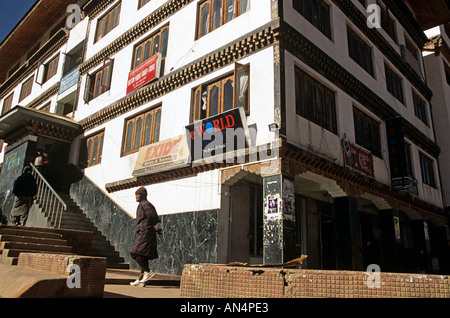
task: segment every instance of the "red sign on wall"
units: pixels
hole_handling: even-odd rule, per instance
[[[345,138],[343,139],[344,149],[345,165],[354,169],[369,176],[374,177],[373,157],[371,153],[354,144],[349,142]]]
[[[128,94],[135,90],[139,88],[160,76],[160,68],[161,54],[157,53],[151,57],[142,64],[137,67],[130,72],[128,77],[127,88],[127,94]]]

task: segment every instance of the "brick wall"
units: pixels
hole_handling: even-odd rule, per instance
[[[54,254],[26,253],[21,253],[18,260],[18,266],[30,268],[47,272],[55,275],[55,281],[46,281],[40,282],[24,294],[23,297],[53,297],[103,297],[107,263],[106,258],[98,257],[91,257],[74,255]],[[74,270],[69,274],[70,265],[78,265],[79,273]],[[71,283],[73,288],[69,288],[68,281]]]
[[[449,276],[416,274],[384,273],[379,273],[379,280],[370,278],[378,278],[371,273],[351,271],[300,270],[286,270],[288,269],[236,267],[208,264],[186,265],[182,273],[180,296],[187,298],[263,298],[267,297],[274,298],[383,298],[450,298],[450,285]],[[379,288],[376,287],[379,281]]]

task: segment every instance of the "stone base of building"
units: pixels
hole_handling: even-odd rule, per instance
[[[91,257],[75,255],[32,253],[21,253],[18,262],[17,266],[4,265],[2,279],[2,286],[0,293],[3,297],[14,298],[99,298],[103,297],[107,264],[106,258],[98,257]]]
[[[223,265],[205,264],[185,265],[182,276],[180,295],[184,298],[450,298],[450,282],[448,276],[420,274],[361,272],[357,271],[345,271],[294,269],[243,267],[236,267]]]

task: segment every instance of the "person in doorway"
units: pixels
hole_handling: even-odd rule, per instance
[[[149,261],[158,258],[157,243],[157,239],[156,234],[161,235],[163,230],[158,225],[160,224],[160,220],[155,208],[147,199],[147,191],[144,187],[140,187],[135,193],[136,200],[139,204],[137,208],[135,226],[137,236],[130,252],[131,257],[137,262],[141,269],[141,274],[135,282],[129,283],[133,286],[144,283],[152,278],[155,274],[149,269]]]
[[[37,152],[34,162],[35,167],[41,172],[43,171],[44,167],[44,162],[45,158],[44,157],[43,151],[42,149],[38,149]]]
[[[10,214],[10,218],[12,222],[16,225],[21,226],[25,226],[26,221],[28,217],[28,214],[32,204],[33,198],[37,193],[37,187],[36,182],[31,172],[31,167],[27,166],[23,169],[22,175],[17,178],[14,183],[13,189],[13,193],[15,196],[13,207]]]

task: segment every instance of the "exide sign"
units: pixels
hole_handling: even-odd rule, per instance
[[[217,156],[237,150],[241,150],[247,148],[249,144],[248,139],[248,131],[244,109],[239,107],[225,112],[196,122],[186,126],[186,133],[192,161],[208,158],[213,156]]]

